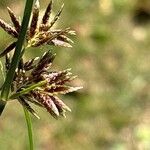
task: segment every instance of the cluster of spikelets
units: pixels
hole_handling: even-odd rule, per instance
[[[56,56],[49,51],[48,51],[40,58],[35,58],[28,61],[24,63],[23,60],[21,60],[17,69],[16,72],[13,82],[12,86],[12,90],[16,93],[14,95],[18,94],[26,89],[30,89],[32,90],[27,90],[27,94],[25,91],[23,95],[18,96],[18,99],[21,104],[25,107],[33,114],[36,116],[38,115],[34,111],[29,104],[29,102],[31,102],[47,109],[47,110],[52,116],[56,118],[60,115],[64,116],[65,118],[65,112],[67,111],[71,111],[71,109],[61,100],[58,97],[59,94],[67,94],[67,93],[75,91],[81,88],[82,87],[73,87],[66,84],[76,78],[76,76],[72,76],[72,74],[69,69],[62,71],[49,71],[53,61],[55,57]],[[9,62],[10,62],[8,54],[6,55],[7,69],[9,69]]]
[[[75,35],[75,32],[71,30],[69,29],[71,28],[59,29],[52,29],[52,28],[59,18],[62,12],[64,5],[65,4],[62,5],[60,9],[54,17],[55,18],[51,19],[52,9],[52,4],[53,4],[52,0],[50,2],[48,5],[42,18],[42,20],[38,19],[40,18],[39,15],[40,14],[39,10],[40,6],[39,4],[39,0],[37,0],[33,9],[33,11],[30,26],[28,29],[26,37],[26,47],[37,47],[43,45],[50,45],[68,47],[72,47],[70,43],[74,43],[73,42],[70,38],[67,37],[70,35]],[[8,7],[7,7],[13,26],[11,26],[7,23],[0,19],[0,27],[2,27],[4,31],[5,31],[14,38],[16,38],[17,39],[21,28],[21,24],[20,22],[12,10]],[[4,56],[7,53],[14,49],[16,45],[16,42],[12,42],[0,55],[0,57]]]
[[[34,103],[34,104],[44,108],[55,118],[61,116],[65,117],[65,112],[71,110],[58,96],[60,94],[65,94],[76,91],[82,87],[73,87],[67,84],[77,77],[72,75],[69,69],[61,71],[52,71],[51,68],[52,63],[55,57],[56,56],[49,51],[44,53],[42,57],[37,57],[26,62],[25,63],[22,57],[16,70],[12,85],[11,86],[11,94],[10,99],[14,99],[17,98],[20,103],[30,112],[35,116],[39,118],[35,111],[30,105],[30,103]],[[39,13],[39,1],[37,0],[33,9],[32,17],[29,29],[28,29],[26,37],[26,43],[27,43],[26,47],[36,47],[45,44],[56,45],[60,46],[71,47],[70,42],[73,42],[66,36],[74,34],[74,31],[72,31],[68,28],[63,30],[51,30],[52,27],[58,19],[62,11],[63,5],[60,10],[50,22],[50,16],[52,9],[52,0],[49,4],[47,8],[40,24],[38,23]],[[7,9],[9,13],[12,21],[15,27],[13,27],[4,22],[5,21],[0,20],[0,25],[7,33],[11,35],[15,38],[18,38],[21,26],[20,23],[10,8]],[[16,45],[16,42],[12,42],[0,55],[0,57],[5,56],[6,62],[5,64],[6,72],[9,70],[11,61],[10,51],[14,49]]]

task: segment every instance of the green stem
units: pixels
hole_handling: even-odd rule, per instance
[[[24,14],[22,23],[21,28],[21,29],[18,39],[16,47],[12,60],[10,68],[7,74],[6,79],[3,86],[1,94],[1,99],[5,101],[7,101],[9,94],[11,86],[11,84],[13,80],[15,72],[16,69],[20,60],[20,56],[22,51],[22,49],[26,35],[27,30],[29,22],[30,17],[31,15],[33,3],[34,0],[26,0],[26,4]]]
[[[0,117],[5,107],[6,103],[6,101],[0,100]]]
[[[14,94],[9,97],[9,99],[13,99],[17,98],[22,95],[26,94],[33,90],[46,84],[48,82],[45,80],[40,82],[39,82],[36,84],[34,84],[25,89],[24,89],[21,91]]]
[[[30,145],[30,150],[33,150],[34,148],[33,138],[32,129],[32,124],[31,117],[27,109],[26,108],[22,108],[24,109],[25,119],[26,117],[26,122],[28,130],[29,143]]]
[[[5,107],[6,103],[6,101],[4,101],[0,100],[0,117]],[[0,69],[3,81],[5,81],[5,78],[3,66],[2,62],[0,60]]]

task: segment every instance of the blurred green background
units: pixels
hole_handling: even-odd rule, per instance
[[[72,49],[58,48],[52,48],[58,54],[52,68],[62,70],[68,68],[72,68],[72,72],[80,77],[72,84],[77,85],[85,87],[78,92],[64,96],[63,98],[66,104],[68,104],[72,110],[72,113],[68,113],[66,119],[55,120],[46,111],[36,108],[41,118],[40,120],[33,118],[35,145],[35,150],[67,150],[65,149],[75,150],[150,150],[150,21],[150,0],[144,0],[81,0],[77,1],[71,0],[54,0],[54,13],[58,10],[61,4],[65,2],[65,8],[57,26],[62,27],[67,27],[69,26],[77,32],[77,36],[73,38],[75,42]],[[28,150],[28,144],[27,131],[22,108],[19,103],[14,101],[8,104],[0,120],[0,150],[7,150],[11,148],[13,150]],[[17,15],[21,15],[24,7],[25,1],[19,0],[0,0],[0,17],[10,23],[6,7],[7,6],[12,8]],[[12,39],[0,28],[0,52],[4,49]],[[41,49],[31,49],[26,52],[26,58],[28,59],[34,56],[42,55],[44,49],[49,49],[49,46]],[[41,1],[41,13],[48,3],[48,0]]]

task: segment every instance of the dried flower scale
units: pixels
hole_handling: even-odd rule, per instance
[[[37,114],[34,110],[30,105],[30,102],[38,106],[46,109],[54,118],[58,118],[60,116],[66,117],[65,113],[72,110],[58,97],[61,94],[65,94],[76,91],[83,87],[73,87],[68,84],[78,76],[73,76],[70,69],[65,70],[61,71],[55,71],[51,70],[51,67],[56,55],[49,51],[44,53],[42,57],[37,57],[27,61],[28,62],[24,62],[23,55],[16,70],[11,87],[11,94],[10,99],[17,99],[23,107],[24,107],[31,113],[38,118],[39,118]],[[70,30],[70,28],[62,29],[52,29],[53,26],[59,18],[63,9],[64,5],[63,5],[54,18],[50,20],[52,9],[53,2],[51,0],[48,5],[40,23],[39,19],[39,15],[40,11],[39,12],[40,5],[38,0],[37,0],[33,9],[31,21],[30,25],[27,32],[26,39],[26,47],[37,47],[43,45],[51,45],[58,46],[71,47],[70,43],[74,43],[67,35],[75,35],[74,31]],[[17,39],[21,28],[20,22],[19,21],[12,10],[8,8],[9,15],[14,26],[13,27],[9,25],[0,19],[0,27],[9,34],[13,37]],[[0,55],[0,57],[5,56],[5,63],[6,73],[9,69],[12,58],[9,53],[16,47],[16,41],[10,44]]]

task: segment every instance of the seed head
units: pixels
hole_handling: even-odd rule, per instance
[[[72,47],[70,44],[74,42],[67,36],[72,35],[74,35],[74,31],[70,30],[70,28],[53,30],[52,28],[54,25],[58,20],[59,19],[64,7],[64,4],[62,5],[60,9],[52,20],[50,17],[52,10],[52,4],[53,4],[52,0],[51,0],[46,9],[41,22],[39,21],[39,17],[40,7],[39,0],[36,0],[33,10],[32,15],[31,22],[29,27],[27,33],[26,39],[27,47],[38,47],[44,45],[51,45],[55,46],[68,47],[68,48]],[[4,31],[5,31],[13,37],[17,39],[20,31],[21,27],[20,23],[13,11],[8,7],[7,7],[10,17],[14,27],[11,26],[2,20],[0,18],[0,27],[2,27]],[[13,48],[9,50],[13,50]]]
[[[67,69],[63,71],[51,71],[51,66],[55,57],[55,54],[53,54],[49,51],[48,51],[40,58],[35,58],[30,60],[26,62],[23,61],[23,59],[20,60],[18,68],[17,67],[16,72],[12,86],[12,92],[16,93],[21,92],[26,89],[32,89],[27,92],[27,91],[19,96],[18,98],[20,103],[30,112],[35,116],[37,117],[36,113],[30,105],[30,103],[32,103],[38,106],[45,108],[54,118],[58,118],[60,116],[66,117],[65,113],[67,112],[65,111],[71,111],[71,110],[59,97],[59,95],[63,94],[63,95],[71,92],[75,92],[83,87],[73,87],[69,85],[68,84],[77,76],[72,76],[71,69]],[[39,85],[35,87],[33,88],[29,88],[37,84]],[[40,85],[37,83],[42,83],[40,82],[44,82],[44,84]],[[7,58],[7,63],[9,59],[10,58]],[[9,68],[9,66],[6,67]]]

